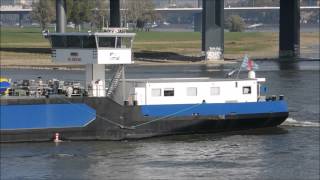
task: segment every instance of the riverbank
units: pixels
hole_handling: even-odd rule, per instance
[[[201,34],[197,32],[137,32],[133,47],[135,63],[145,65],[151,64],[155,65],[184,64],[189,64],[208,63],[204,59],[201,49]],[[26,67],[73,68],[82,68],[78,65],[74,66],[57,65],[51,62],[49,41],[42,37],[39,28],[5,28],[1,27],[1,34],[0,49],[1,68],[14,67]],[[242,58],[244,54],[249,54],[252,59],[272,59],[278,57],[278,33],[272,32],[253,32],[237,33],[225,32],[225,48],[224,61],[220,61],[208,62],[212,64],[227,63],[236,61]],[[303,32],[301,35],[301,52],[310,52],[310,47],[319,45],[319,40],[320,36],[318,32]]]
[[[240,61],[235,60],[229,61],[199,61],[195,62],[189,61],[184,61],[164,60],[136,60],[135,59],[134,64],[128,65],[130,66],[166,66],[187,65],[201,65],[201,64],[205,65],[214,66],[219,66],[223,64],[235,64],[239,62]],[[62,65],[46,64],[40,65],[36,64],[26,65],[22,65],[16,64],[18,65],[1,65],[0,68],[3,69],[47,69],[72,70],[80,70],[84,69],[84,65]]]

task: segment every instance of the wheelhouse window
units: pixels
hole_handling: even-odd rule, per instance
[[[165,88],[164,91],[164,96],[174,96],[174,88]]]
[[[98,42],[99,41],[98,45],[99,43],[99,47],[102,47],[115,48],[116,38],[114,37],[99,37],[99,38]]]
[[[96,46],[95,37],[93,36],[83,36],[82,40],[82,44],[83,48],[96,48]]]
[[[212,96],[216,96],[220,95],[220,87],[211,87],[210,90],[210,95]]]
[[[53,49],[54,48],[64,48],[66,45],[66,40],[65,36],[51,36],[51,41]]]
[[[81,46],[81,37],[79,36],[69,36],[65,37],[67,38],[67,47],[70,48],[80,48]]]
[[[125,48],[131,48],[131,42],[132,38],[124,37],[118,37],[118,41],[117,41],[119,45],[118,46],[118,47]]]
[[[187,90],[187,96],[197,96],[197,88],[195,87],[188,87]]]
[[[79,36],[73,35],[65,36],[61,36],[53,35],[55,36],[51,36],[51,41],[53,49],[54,48],[96,48],[96,44],[95,37],[93,36],[85,36],[81,35]]]
[[[152,89],[151,92],[151,96],[154,97],[160,97],[161,95],[161,89],[159,88],[154,88],[156,89]]]
[[[249,86],[244,86],[243,89],[243,94],[251,94],[251,87]]]

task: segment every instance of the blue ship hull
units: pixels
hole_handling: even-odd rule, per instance
[[[1,100],[1,142],[42,141],[47,141],[52,140],[55,133],[60,133],[62,139],[69,140],[114,140],[142,138],[165,135],[178,134],[201,133],[206,133],[227,131],[256,128],[270,127],[280,125],[288,116],[288,110],[286,102],[282,100],[259,102],[237,103],[219,103],[211,104],[207,103],[195,104],[169,105],[122,106],[107,98],[93,98],[84,97],[80,98],[73,98],[23,99],[15,100],[13,99]]]

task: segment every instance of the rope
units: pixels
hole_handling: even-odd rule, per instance
[[[165,116],[154,119],[150,121],[135,125],[131,126],[126,126],[113,121],[109,119],[99,115],[95,113],[93,113],[87,110],[82,108],[76,104],[72,103],[72,102],[67,100],[64,98],[57,97],[60,99],[68,103],[73,105],[77,105],[76,107],[81,110],[83,110],[91,114],[96,116],[97,117],[110,123],[121,128],[122,129],[127,129],[132,130],[145,125],[159,121],[165,119],[169,119],[174,117],[178,114],[189,110],[197,107],[203,104],[204,103],[196,104],[191,106],[173,113]]]
[[[85,111],[91,114],[91,115],[95,115],[97,117],[110,123],[111,124],[112,124],[119,127],[123,129],[123,128],[127,128],[127,127],[123,125],[113,121],[109,119],[99,115],[100,114],[93,113],[83,108],[76,104],[72,103],[72,102],[67,100],[64,98],[57,97],[60,99],[70,104],[75,105],[76,105],[77,108],[81,110]]]
[[[186,108],[178,111],[174,113],[167,115],[163,117],[157,118],[147,122],[139,124],[132,126],[130,126],[134,129],[138,127],[140,127],[151,123],[165,119],[169,119],[180,113],[187,111],[196,107],[200,106],[202,103],[198,104],[196,104],[192,106]]]

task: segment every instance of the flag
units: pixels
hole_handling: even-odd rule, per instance
[[[259,65],[253,62],[253,69],[255,70],[259,69]]]
[[[248,60],[249,60],[247,55],[245,55],[242,62],[241,67],[242,68],[246,68],[248,65]]]
[[[241,67],[241,68],[245,68],[250,71],[250,70],[254,70],[259,69],[259,68],[258,64],[254,63],[253,60],[249,59],[247,55],[246,54],[242,62]]]

